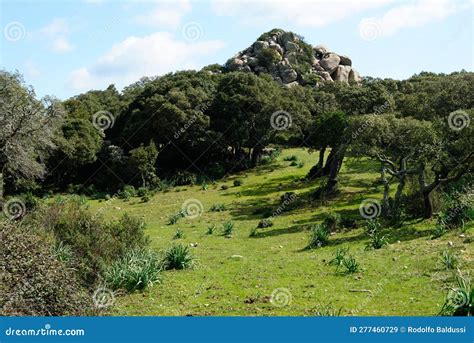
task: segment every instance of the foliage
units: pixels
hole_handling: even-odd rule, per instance
[[[345,248],[339,248],[336,250],[334,258],[330,260],[328,264],[336,266],[336,271],[338,270],[341,265],[342,267],[343,261],[346,257],[347,252],[348,254],[349,248],[347,247]]]
[[[388,244],[388,241],[386,235],[381,234],[381,226],[378,220],[376,219],[372,219],[368,220],[366,225],[368,234],[370,238],[366,245],[366,250],[373,249],[379,249]]]
[[[344,269],[342,273],[345,274],[350,274],[358,272],[360,268],[360,266],[359,264],[353,256],[347,256],[349,257],[345,257],[342,261],[342,266]]]
[[[124,256],[114,262],[105,269],[104,274],[104,280],[108,286],[115,290],[116,289],[124,289],[129,292],[132,292],[136,290],[142,290],[151,285],[160,281],[161,262],[158,257],[153,251],[145,249],[137,249],[126,252]]]
[[[319,248],[323,246],[328,244],[329,240],[329,231],[326,226],[319,224],[315,224],[317,225],[312,225],[310,228],[310,233],[309,242],[307,246],[308,249],[312,249]]]
[[[173,237],[173,239],[180,239],[184,237],[184,231],[182,231],[182,230],[178,228],[175,233]]]
[[[341,222],[341,215],[335,212],[333,212],[325,214],[323,222],[323,225],[331,232],[335,231],[337,229]]]
[[[212,205],[211,204],[210,211],[213,212],[221,212],[226,210],[226,208],[225,204],[221,203],[216,203]]]
[[[52,239],[46,232],[41,229],[9,222],[0,222],[0,237],[2,244],[0,259],[0,269],[3,273],[0,288],[0,314],[4,316],[47,316],[80,315],[92,314],[92,302],[86,291],[81,285],[72,268],[70,268],[53,253]]]
[[[238,179],[234,180],[233,183],[234,187],[238,187],[242,185],[243,183],[243,181]]]
[[[447,294],[445,302],[442,307],[439,315],[450,316],[474,316],[474,290],[472,287],[471,275],[463,275],[461,271],[458,270],[455,276],[456,288],[451,288],[449,293]]]
[[[208,226],[207,229],[206,234],[208,235],[212,235],[214,232],[216,228],[217,227],[213,224],[212,224]]]
[[[180,244],[175,244],[170,247],[164,252],[163,263],[164,268],[168,270],[171,269],[184,269],[191,268],[193,264],[193,257],[190,252],[188,247],[184,245]]]
[[[266,68],[269,68],[281,60],[281,56],[278,52],[271,48],[265,48],[260,50],[256,57],[257,57],[259,65]]]
[[[117,221],[106,224],[99,215],[93,215],[78,199],[72,198],[70,199],[59,199],[54,203],[45,205],[28,220],[32,222],[32,225],[51,230],[56,240],[69,247],[73,254],[72,262],[79,276],[85,285],[92,286],[107,265],[124,254],[128,249],[140,248],[148,245],[148,240],[144,233],[145,227],[143,221],[125,214]]]
[[[267,228],[273,226],[273,221],[269,218],[265,218],[260,220],[257,226],[257,228]]]
[[[455,254],[450,251],[450,250],[446,248],[442,251],[440,259],[439,259],[441,263],[446,270],[453,269],[454,269],[458,266],[459,262]]]
[[[227,221],[223,223],[222,230],[223,235],[227,237],[231,237],[232,234],[234,229],[234,223],[231,221]]]

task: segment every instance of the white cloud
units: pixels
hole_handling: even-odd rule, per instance
[[[245,0],[241,1],[229,0],[215,0],[210,4],[215,14],[221,16],[233,16],[237,17],[246,24],[264,24],[269,22],[280,23],[289,23],[304,27],[321,27],[331,23],[339,21],[345,18],[363,11],[382,7],[396,0],[370,0],[358,1],[336,0],[265,0],[253,1]]]
[[[33,78],[37,77],[41,75],[41,72],[38,66],[35,62],[31,60],[26,60],[23,65],[23,69],[24,73],[27,78]]]
[[[68,35],[70,34],[71,30],[70,26],[67,20],[63,18],[54,18],[49,24],[37,31],[34,35],[35,36],[45,40],[50,50],[56,53],[64,53],[69,52],[73,50],[73,45],[69,42]]]
[[[141,24],[155,27],[176,28],[181,24],[183,18],[186,14],[190,13],[192,8],[190,0],[180,0],[178,1],[162,1],[149,13],[135,17],[135,21]]]
[[[202,59],[208,56],[212,56],[225,45],[220,41],[205,41],[189,42],[176,40],[174,36],[167,32],[157,32],[144,37],[132,36],[113,46],[110,51],[100,58],[93,66],[77,69],[70,74],[68,86],[76,91],[84,91],[94,88],[103,88],[112,83],[120,88],[136,81],[145,76],[155,76],[182,69],[196,69],[205,65]]]
[[[391,36],[406,28],[414,28],[423,26],[428,23],[440,21],[446,18],[452,14],[469,5],[465,2],[449,0],[418,0],[411,3],[407,3],[394,7],[390,9],[382,15],[374,17],[362,19],[361,24],[370,23],[377,28],[379,36]]]

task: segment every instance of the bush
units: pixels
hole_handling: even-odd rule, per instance
[[[187,171],[176,171],[170,179],[170,182],[175,186],[179,186],[192,185],[196,184],[197,180],[197,175],[191,172]]]
[[[53,238],[49,236],[40,228],[20,225],[10,222],[0,222],[0,239],[2,246],[0,257],[0,269],[2,273],[2,281],[0,285],[0,315],[5,316],[60,316],[67,315],[76,316],[93,314],[93,305],[90,297],[80,283],[72,269],[54,255],[52,243]]]
[[[143,247],[149,244],[144,232],[145,228],[143,221],[125,214],[117,222],[105,223],[100,216],[93,214],[75,198],[71,198],[53,203],[40,209],[29,219],[36,226],[51,230],[55,236],[56,240],[69,247],[73,253],[73,265],[81,279],[87,287],[93,287],[98,277],[106,266],[130,249]]]
[[[310,227],[310,233],[309,242],[307,248],[309,249],[313,249],[321,247],[328,244],[329,240],[329,231],[324,225],[318,224]]]
[[[184,233],[181,229],[177,229],[173,237],[173,239],[180,239],[184,237]]]
[[[217,204],[213,204],[210,208],[210,211],[213,212],[218,212],[225,211],[226,209],[226,208],[225,204],[221,203],[215,203]]]
[[[193,263],[193,258],[190,252],[188,247],[181,244],[175,244],[165,251],[162,263],[164,268],[168,270],[173,269],[184,269],[191,268]]]
[[[249,237],[255,237],[257,235],[258,231],[258,227],[252,227],[250,230]]]
[[[228,186],[224,184],[224,185],[221,186],[222,191],[223,190],[227,190],[229,187]]]
[[[234,225],[231,221],[228,221],[223,224],[223,235],[227,237],[231,237],[232,233],[233,233]]]
[[[329,265],[333,265],[336,266],[336,271],[343,265],[343,261],[346,257],[347,252],[348,254],[349,248],[338,248],[336,251],[334,258],[329,261]]]
[[[323,222],[323,225],[327,227],[330,232],[336,231],[339,226],[341,222],[341,218],[340,214],[334,212],[332,213],[325,214]]]
[[[107,285],[113,289],[124,289],[129,292],[132,292],[136,290],[142,290],[151,285],[160,281],[161,263],[157,255],[153,251],[144,249],[137,249],[129,251],[121,258],[110,265],[104,272],[104,279]]]
[[[275,64],[281,60],[281,57],[278,52],[277,53],[274,49],[268,48],[264,48],[259,51],[257,55],[258,64],[263,67],[268,68]]]
[[[372,220],[368,220],[366,226],[368,234],[370,238],[369,242],[367,242],[366,246],[366,250],[371,249],[379,249],[388,244],[388,241],[386,236],[381,234],[380,229],[381,231],[381,226],[378,220],[376,219],[370,219]]]
[[[148,189],[145,187],[140,187],[139,189],[138,187],[137,193],[136,191],[137,196],[142,197],[146,196],[148,193]]]
[[[209,225],[207,228],[206,234],[208,235],[212,235],[214,233],[215,229],[215,225]]]
[[[237,187],[242,185],[243,183],[242,181],[237,179],[238,180],[234,180],[233,183],[234,187]]]
[[[264,219],[260,220],[257,226],[257,228],[267,228],[273,226],[273,223],[271,219],[269,218]]]
[[[450,270],[454,269],[458,266],[459,262],[456,256],[448,249],[444,249],[441,254],[440,261],[443,266],[446,270]]]
[[[298,161],[298,157],[295,155],[289,155],[291,156],[287,156],[282,159],[285,161],[291,161],[295,162]]]
[[[292,161],[290,164],[290,166],[298,166],[298,162],[296,161]]]
[[[183,218],[184,216],[183,210],[178,212],[168,217],[168,225],[172,225],[177,223],[179,219]]]
[[[297,163],[297,167],[299,168],[303,168],[305,164],[303,163],[305,162],[301,162],[301,161]]]
[[[358,263],[354,257],[352,256],[347,256],[349,257],[345,257],[342,261],[342,265],[345,269],[343,272],[343,274],[350,274],[358,272],[360,267]]]
[[[134,186],[130,185],[125,185],[121,191],[119,191],[118,195],[120,199],[127,200],[128,200],[132,197],[135,197],[137,194]]]
[[[442,222],[438,222],[435,227],[435,228],[431,237],[431,239],[436,239],[441,237],[446,234],[447,231],[445,226]]]
[[[144,195],[141,199],[142,202],[145,203],[150,201],[151,199],[152,198],[148,195]]]
[[[459,270],[455,276],[456,288],[451,288],[446,297],[446,299],[440,312],[440,315],[449,316],[474,316],[474,290],[472,287],[472,281],[470,275],[463,275]]]

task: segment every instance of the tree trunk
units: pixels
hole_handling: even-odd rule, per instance
[[[336,156],[336,153],[338,149],[337,147],[333,147],[326,161],[326,163],[322,171],[322,176],[325,176],[330,174],[330,170]]]
[[[424,218],[428,219],[432,217],[434,213],[433,204],[430,195],[431,192],[427,193],[423,192],[424,206]]]
[[[308,179],[314,179],[322,176],[322,172],[324,160],[325,155],[326,147],[320,149],[318,163],[311,168],[306,177]]]
[[[388,181],[386,177],[386,167],[384,163],[382,163],[381,170],[381,180],[384,187],[383,199],[382,204],[382,210],[385,217],[389,217],[391,215],[391,211],[389,199],[390,191],[390,186]]]
[[[263,151],[263,147],[259,146],[257,146],[253,148],[251,156],[251,163],[254,167],[258,165],[261,159],[261,156]]]
[[[339,173],[344,156],[346,147],[342,146],[335,148],[331,151],[331,155],[334,152],[329,169],[329,173],[328,182],[326,188],[326,194],[332,194],[337,192],[337,186],[338,182],[337,178]]]
[[[433,204],[430,195],[432,191],[436,188],[439,183],[438,178],[429,185],[427,186],[424,171],[424,166],[422,166],[419,171],[418,177],[419,181],[420,188],[420,192],[423,198],[424,206],[424,219],[428,219],[432,217],[434,213]]]

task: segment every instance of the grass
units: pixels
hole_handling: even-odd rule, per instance
[[[115,307],[111,310],[113,315],[180,315],[257,315],[314,315],[317,304],[331,304],[336,309],[343,309],[342,315],[437,315],[446,299],[446,288],[452,285],[451,272],[440,271],[435,267],[441,252],[450,242],[463,265],[472,265],[474,258],[473,244],[464,243],[474,232],[472,224],[468,227],[464,238],[454,229],[436,240],[431,240],[435,221],[408,221],[400,228],[389,229],[391,243],[380,250],[364,250],[368,237],[363,224],[346,230],[338,230],[331,235],[329,244],[318,249],[305,250],[308,240],[307,226],[322,223],[326,213],[338,213],[344,219],[361,221],[359,206],[362,201],[369,198],[381,199],[382,186],[372,186],[379,177],[379,164],[366,160],[345,159],[340,176],[340,196],[323,202],[310,200],[309,196],[319,184],[319,180],[305,182],[301,180],[318,159],[317,153],[310,154],[302,149],[287,149],[275,161],[252,170],[230,175],[204,191],[200,185],[188,186],[186,191],[158,192],[149,203],[142,203],[139,198],[132,198],[127,202],[114,198],[106,205],[95,200],[88,201],[93,212],[101,210],[106,218],[120,217],[125,211],[132,215],[144,217],[151,240],[151,247],[157,251],[166,249],[172,244],[176,226],[167,225],[168,216],[179,211],[186,199],[199,199],[206,209],[217,203],[224,203],[227,210],[220,212],[205,211],[199,218],[180,218],[179,227],[187,233],[179,242],[188,247],[191,243],[199,243],[196,248],[188,248],[197,261],[192,269],[162,271],[163,282],[152,286],[144,293],[132,293],[117,298]],[[256,237],[249,238],[250,229],[257,227],[264,211],[274,212],[280,204],[280,197],[287,192],[296,192],[299,200],[291,210],[283,211],[273,219],[274,226],[259,231]],[[342,277],[334,272],[334,266],[327,264],[341,247],[348,247],[352,256],[360,263],[362,272]],[[292,294],[291,305],[276,308],[268,299],[276,288],[287,288]],[[206,235],[207,226],[214,225],[218,231],[227,220],[235,223],[231,239],[224,239],[219,234]],[[305,165],[302,169],[289,167],[283,157],[295,154]],[[220,190],[222,183],[232,184],[234,179],[245,180],[244,184],[237,188],[231,187],[224,191]],[[351,292],[350,289],[368,289],[373,293]]]

